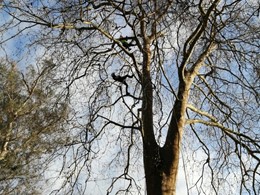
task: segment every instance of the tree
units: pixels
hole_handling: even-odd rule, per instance
[[[85,189],[82,180],[89,184],[103,174],[95,174],[96,167],[95,159],[103,163],[104,154],[109,152],[110,160],[107,167],[120,169],[121,173],[107,173],[111,178],[111,185],[107,187],[107,193],[137,193],[141,193],[140,185],[133,172],[140,164],[144,167],[147,195],[176,194],[176,184],[181,148],[186,151],[183,155],[185,170],[190,169],[196,164],[201,173],[200,177],[187,176],[187,189],[190,193],[219,194],[258,194],[260,178],[259,171],[259,109],[259,26],[258,19],[260,4],[254,1],[244,1],[238,0],[228,1],[214,0],[206,1],[200,0],[180,1],[164,0],[159,2],[154,0],[124,1],[101,0],[95,1],[73,0],[75,1],[30,1],[31,3],[16,1],[4,1],[2,10],[11,17],[2,28],[5,32],[22,24],[23,28],[18,30],[17,36],[26,33],[32,37],[30,43],[35,45],[39,44],[48,50],[46,55],[51,56],[59,75],[66,84],[68,94],[72,96],[77,88],[83,93],[80,100],[74,98],[72,102],[76,109],[81,105],[77,113],[79,125],[77,131],[81,136],[75,137],[73,142],[66,145],[77,154],[67,171],[71,173],[64,182],[63,186],[70,194],[76,190],[84,195]],[[127,78],[125,86],[111,79],[110,75],[115,72],[122,76],[134,74],[133,78]],[[120,43],[120,35],[124,36],[124,41],[131,43],[131,52]],[[141,154],[143,158],[143,164],[139,161]],[[127,85],[129,94],[124,92]]]
[[[42,180],[42,175],[45,167],[47,167],[47,163],[42,164],[42,157],[45,156],[44,160],[48,159],[48,155],[61,146],[66,141],[61,137],[57,136],[58,133],[63,135],[64,125],[67,118],[67,105],[61,101],[58,103],[54,101],[56,95],[47,78],[46,74],[51,72],[48,65],[42,71],[38,72],[32,67],[28,67],[26,75],[19,71],[15,63],[6,61],[2,58],[0,68],[0,108],[0,130],[1,134],[0,141],[0,165],[1,169],[0,186],[0,190],[1,194],[21,194],[23,193],[38,194],[42,191],[35,187],[39,180]]]

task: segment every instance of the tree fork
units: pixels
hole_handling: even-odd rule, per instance
[[[185,120],[185,112],[189,93],[190,81],[186,84],[183,80],[179,87],[178,98],[174,104],[174,108],[167,135],[165,144],[162,148],[157,144],[155,140],[154,135],[148,138],[144,139],[144,163],[146,179],[147,195],[176,195],[176,186],[178,170],[180,150],[180,147]],[[148,131],[147,128],[143,130]]]
[[[162,147],[159,146],[156,141],[153,129],[153,90],[150,72],[150,66],[151,52],[149,46],[149,40],[146,40],[144,46],[145,54],[144,52],[143,67],[143,76],[142,80],[143,94],[142,117],[142,126],[144,158],[144,166],[146,178],[146,186],[148,195],[172,195],[176,193],[176,182],[178,169],[181,137],[185,121],[184,118],[186,106],[188,95],[188,85],[185,84],[184,80],[181,82],[177,99],[174,106],[174,110],[170,124],[166,141],[165,145]]]

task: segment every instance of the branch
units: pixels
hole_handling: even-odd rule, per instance
[[[108,121],[109,122],[105,125],[112,124],[113,124],[122,128],[125,129],[125,128],[132,129],[140,130],[140,128],[129,125],[131,126],[129,126],[121,124],[120,124],[105,117],[100,115],[97,115],[97,117],[100,117]]]
[[[198,109],[192,105],[190,104],[188,104],[187,107],[188,108],[193,111],[201,115],[205,116],[211,120],[211,121],[216,122],[218,121],[215,117],[206,112],[199,109]]]
[[[250,155],[258,161],[260,162],[260,158],[254,153],[259,153],[260,147],[260,145],[254,140],[248,136],[245,136],[247,135],[235,131],[229,128],[225,127],[219,123],[217,122],[211,121],[207,121],[200,119],[187,119],[186,122],[186,124],[193,124],[198,123],[219,128],[219,129],[223,130],[223,132],[237,144],[240,145],[247,150]],[[256,150],[253,150],[247,145],[243,142],[242,137],[248,139],[256,148]],[[235,136],[241,137],[239,138],[241,139],[236,138]]]
[[[183,62],[181,63],[180,70],[182,74],[183,78],[185,78],[184,75],[184,71],[185,67],[189,61],[189,59],[190,59],[194,49],[195,49],[196,44],[202,35],[205,30],[206,30],[211,13],[215,8],[218,4],[220,0],[215,0],[212,4],[208,10],[205,15],[202,15],[202,19],[197,27],[189,37],[185,43],[183,49]],[[201,55],[195,64],[195,65],[193,68],[192,73],[194,74],[202,64],[201,62],[203,61],[214,48],[213,39],[211,39],[211,41],[208,47],[205,52]]]

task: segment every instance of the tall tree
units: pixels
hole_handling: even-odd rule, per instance
[[[47,49],[46,55],[51,56],[60,77],[66,83],[68,96],[77,94],[75,90],[80,89],[82,99],[74,98],[72,102],[76,109],[80,109],[76,114],[79,124],[75,140],[66,145],[76,152],[66,172],[71,172],[64,181],[63,187],[70,193],[77,191],[84,194],[86,190],[83,180],[88,184],[103,177],[111,176],[111,185],[107,186],[107,193],[141,193],[139,181],[141,177],[132,173],[143,164],[146,183],[147,195],[176,194],[176,183],[181,149],[183,145],[183,159],[186,172],[195,176],[187,176],[187,190],[192,194],[200,193],[209,194],[234,194],[238,193],[259,194],[260,179],[259,170],[260,159],[259,152],[260,147],[259,124],[259,52],[260,42],[259,13],[260,5],[255,1],[232,0],[228,1],[214,0],[207,1],[201,0],[164,0],[160,1],[152,0],[125,1],[104,0],[86,1],[82,0],[64,1],[3,1],[2,12],[9,15],[0,32],[7,32],[19,26],[16,36],[31,35],[30,44],[39,44]],[[114,168],[120,172],[96,174],[98,166],[94,161],[107,162],[107,168]],[[195,165],[197,169],[189,173]],[[2,37],[3,42],[10,38]],[[139,161],[141,154],[144,162]],[[105,159],[104,154],[110,154]],[[198,178],[198,169],[201,174]]]
[[[36,188],[36,185],[43,175],[44,168],[47,167],[47,163],[42,164],[43,157],[47,160],[48,155],[65,143],[63,138],[59,134],[64,135],[63,132],[67,115],[67,107],[65,103],[54,101],[57,94],[50,85],[46,75],[50,73],[48,65],[42,71],[38,72],[32,67],[28,67],[26,75],[19,71],[15,63],[11,62],[5,62],[2,58],[0,68],[0,130],[0,165],[1,169],[0,184],[0,194],[21,194],[25,193],[36,194],[40,194],[41,190]]]

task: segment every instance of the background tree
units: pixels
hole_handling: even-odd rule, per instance
[[[56,102],[57,94],[49,84],[47,73],[50,73],[50,68],[45,63],[45,68],[38,72],[32,66],[28,68],[26,75],[19,71],[15,63],[11,62],[5,62],[2,58],[0,68],[0,104],[1,108],[0,115],[0,130],[1,134],[0,141],[0,165],[1,169],[0,186],[0,190],[1,194],[40,194],[41,188],[36,188],[39,181],[43,179],[43,172],[48,165],[48,155],[65,143],[65,139],[63,130],[67,116],[67,107],[64,101]],[[43,156],[45,160],[43,164]]]
[[[75,115],[78,119],[78,128],[73,130],[74,140],[67,144],[69,152],[75,151],[73,157],[68,153],[71,158],[65,162],[68,166],[62,169],[64,174],[63,193],[88,193],[85,183],[89,185],[103,179],[110,180],[110,185],[105,186],[107,193],[141,193],[141,184],[140,167],[144,166],[147,194],[175,194],[179,160],[182,145],[184,165],[187,175],[187,190],[192,194],[259,194],[259,186],[259,78],[259,4],[255,1],[243,1],[239,0],[227,1],[215,0],[205,1],[201,0],[179,1],[164,0],[159,2],[155,0],[125,1],[114,1],[106,0],[90,1],[77,0],[69,1],[3,1],[2,12],[9,16],[2,28],[2,33],[19,26],[17,33],[10,37],[30,35],[30,45],[45,47],[47,56],[51,56],[59,77],[67,86],[67,96],[72,98],[71,104],[77,111]],[[129,94],[125,92],[123,84],[112,79],[110,75],[115,72],[122,76],[129,75],[134,77],[126,79]],[[102,162],[107,169],[117,170],[104,172],[103,168],[99,166]],[[9,39],[3,36],[2,42]],[[139,160],[142,154],[143,162]],[[135,169],[140,174],[135,174]]]

